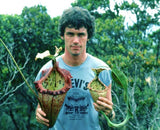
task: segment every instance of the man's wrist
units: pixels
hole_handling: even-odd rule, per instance
[[[114,119],[115,115],[115,113],[113,109],[108,115],[108,116],[111,120]]]

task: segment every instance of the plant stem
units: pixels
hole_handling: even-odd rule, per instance
[[[8,48],[2,40],[0,37],[0,40],[3,45],[4,46],[11,57],[11,58],[15,64],[23,79],[27,85],[33,93],[38,100],[38,97],[34,90],[32,88],[27,81],[19,67],[17,63],[11,53]]]

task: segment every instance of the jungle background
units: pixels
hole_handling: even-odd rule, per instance
[[[114,10],[111,9],[109,0],[78,0],[71,4],[74,6],[79,6],[87,9],[95,16],[96,22],[96,31],[94,37],[87,43],[87,52],[103,60],[111,67],[115,65],[122,71],[123,71],[128,78],[129,83],[128,88],[128,95],[130,98],[131,109],[133,117],[124,127],[118,129],[137,130],[156,130],[160,129],[160,27],[160,0],[139,0],[141,4],[137,4],[134,0],[130,3],[124,0],[120,3],[115,0]],[[59,16],[52,18],[48,15],[46,7],[41,5],[30,7],[31,8],[25,7],[20,15],[0,15],[0,37],[8,47],[30,85],[35,89],[33,82],[39,70],[48,60],[41,60],[35,61],[35,57],[38,52],[43,52],[48,49],[54,55],[55,45],[59,47],[61,46],[64,48],[63,42],[60,38],[58,31]],[[13,62],[2,44],[0,42],[0,109],[1,113],[0,120],[0,128],[3,130],[16,129],[27,130],[46,129],[46,127],[36,122],[35,115],[35,109],[37,105],[37,101],[33,94],[26,85]],[[123,99],[123,89],[117,86],[113,82],[112,94],[116,116],[114,122],[120,122],[126,117],[126,105]],[[133,14],[137,20],[131,25],[125,24],[125,17],[120,14],[122,11]]]

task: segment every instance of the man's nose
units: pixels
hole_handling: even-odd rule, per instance
[[[75,35],[73,41],[75,43],[79,43],[79,37]]]

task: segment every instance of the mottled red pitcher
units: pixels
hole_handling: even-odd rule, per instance
[[[51,127],[54,125],[57,118],[59,112],[61,108],[64,101],[65,96],[67,91],[71,88],[71,77],[70,72],[64,69],[59,68],[57,61],[56,64],[52,68],[45,70],[42,71],[42,76],[40,80],[35,82],[34,83],[36,88],[38,92],[39,103],[40,103],[42,109],[46,114],[46,118],[49,119],[49,127]]]

